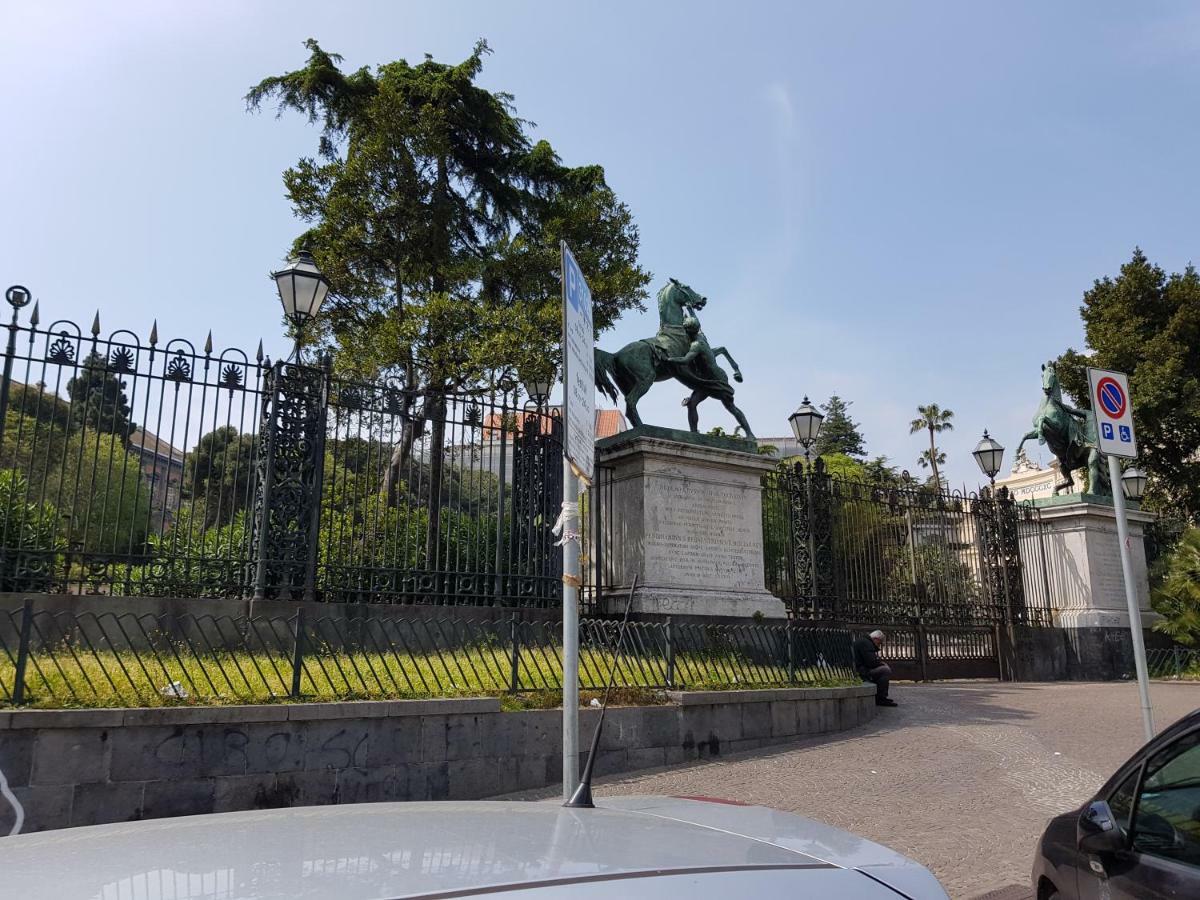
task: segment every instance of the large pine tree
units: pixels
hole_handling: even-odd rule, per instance
[[[839,453],[861,461],[866,455],[864,438],[859,429],[859,425],[850,416],[848,411],[851,403],[834,394],[821,408],[825,415],[820,432],[814,444],[814,453],[819,456]]]

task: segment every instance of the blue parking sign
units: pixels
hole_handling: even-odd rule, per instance
[[[1130,427],[1121,424],[1118,429],[1120,441],[1127,443],[1131,442],[1132,439]]]
[[[1101,423],[1102,435],[1104,439],[1109,440],[1114,439],[1114,431],[1111,423],[1104,422]]]

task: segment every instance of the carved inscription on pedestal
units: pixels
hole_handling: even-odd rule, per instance
[[[699,588],[762,591],[764,585],[761,528],[761,502],[756,485],[744,487],[700,481],[695,479],[659,476],[647,479],[645,552],[647,572],[654,573],[656,582]]]

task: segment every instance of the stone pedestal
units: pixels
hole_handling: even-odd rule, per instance
[[[605,472],[599,490],[612,491],[605,506],[608,519],[602,526],[601,551],[606,577],[605,604],[608,612],[622,612],[635,576],[637,581],[632,610],[651,615],[785,618],[785,605],[764,588],[761,476],[775,465],[771,459],[756,454],[749,442],[696,436],[704,443],[693,443],[689,433],[641,426],[597,443],[597,463]]]
[[[1056,624],[1065,627],[1111,627],[1128,628],[1129,622],[1117,532],[1116,513],[1110,499],[1088,495],[1075,495],[1035,501],[1041,512],[1044,534],[1051,604]],[[1130,552],[1143,627],[1151,625],[1158,617],[1150,610],[1148,577],[1143,538],[1144,526],[1155,518],[1153,514],[1137,509],[1128,509]]]
[[[1128,677],[1134,669],[1132,639],[1121,565],[1114,507],[1110,498],[1078,495],[1035,500],[1040,509],[1053,627],[1018,627],[1015,667],[1018,680],[1107,680]],[[1150,610],[1148,578],[1142,531],[1153,515],[1137,509],[1128,510],[1130,547],[1142,629],[1149,628],[1158,617]]]

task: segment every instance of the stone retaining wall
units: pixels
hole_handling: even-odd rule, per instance
[[[26,812],[25,832],[146,818],[272,807],[396,800],[473,799],[559,783],[561,775],[561,710],[501,712],[498,699],[464,699],[85,710],[20,710],[0,713],[0,766]],[[873,685],[843,688],[671,693],[669,706],[610,708],[596,765],[599,774],[668,765],[859,726],[874,716]],[[581,709],[581,747],[589,743],[598,712]],[[14,812],[0,798],[0,835],[10,829]]]

